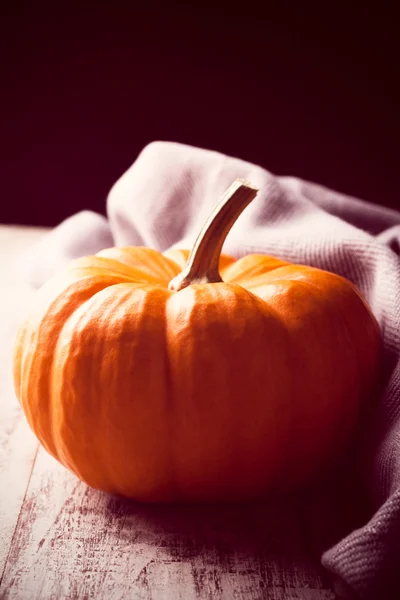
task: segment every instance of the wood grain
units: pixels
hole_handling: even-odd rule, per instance
[[[319,555],[312,538],[312,530],[307,526],[304,507],[294,499],[268,505],[188,507],[184,506],[145,506],[110,496],[87,487],[40,448],[36,456],[37,444],[26,423],[13,393],[11,375],[11,351],[17,323],[31,292],[20,281],[18,265],[21,255],[44,233],[26,228],[0,228],[0,280],[3,285],[0,297],[0,490],[0,566],[2,575],[0,593],[1,599],[30,600],[96,599],[191,600],[231,599],[236,600],[333,600],[335,596],[330,589],[319,563]]]
[[[222,507],[148,506],[133,503],[92,490],[78,480],[41,449],[32,475],[2,583],[3,597],[13,599],[108,598],[112,599],[139,598],[156,600],[177,599],[258,599],[262,598],[303,600],[332,599],[333,593],[325,589],[317,561],[306,554],[308,543],[295,505],[279,504],[269,511],[273,518],[266,518],[268,512],[264,504],[238,507]]]
[[[12,376],[12,351],[17,324],[32,292],[21,278],[21,268],[24,254],[44,233],[45,229],[0,226],[0,366],[0,539],[0,577],[3,572],[12,538],[23,501],[37,448],[37,443],[23,416],[13,391]]]

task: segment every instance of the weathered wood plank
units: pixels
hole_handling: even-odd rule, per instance
[[[31,228],[0,226],[0,280],[1,284],[0,303],[0,579],[3,572],[32,468],[37,447],[37,443],[26,422],[13,392],[12,371],[12,350],[18,322],[32,291],[21,282],[20,269],[24,253],[28,251],[32,244],[39,240],[45,230]]]
[[[258,600],[262,598],[303,600],[334,599],[333,593],[324,587],[317,559],[307,555],[309,550],[296,506],[281,502],[275,506],[268,520],[265,505],[218,507],[148,506],[130,502],[95,491],[80,482],[41,449],[37,458],[1,586],[2,598],[36,600],[73,598],[166,600],[170,599],[241,599]]]

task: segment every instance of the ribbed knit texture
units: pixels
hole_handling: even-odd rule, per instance
[[[220,196],[237,176],[248,180],[260,189],[258,196],[240,217],[226,240],[224,251],[238,257],[251,253],[267,253],[297,263],[308,264],[343,275],[356,284],[366,296],[381,327],[385,357],[385,389],[377,405],[372,428],[365,436],[371,441],[372,449],[366,453],[366,468],[370,495],[377,509],[370,521],[348,535],[322,556],[322,564],[360,598],[390,598],[390,589],[400,577],[400,213],[370,204],[291,177],[277,177],[257,166],[213,152],[173,143],[156,142],[146,147],[133,165],[112,188],[107,201],[108,221],[99,215],[86,211],[73,216],[50,233],[32,253],[28,268],[29,279],[36,288],[69,259],[94,252],[111,245],[145,245],[161,250],[171,247],[189,247]]]

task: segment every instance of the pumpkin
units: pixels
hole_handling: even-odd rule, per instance
[[[144,247],[111,248],[74,261],[37,291],[28,316],[18,332],[14,358],[15,389],[30,426],[46,450],[91,487],[142,501],[240,501],[297,487],[315,477],[345,449],[362,409],[375,389],[379,370],[380,340],[379,327],[364,298],[352,283],[336,274],[263,255],[248,255],[236,260],[220,253],[228,230],[258,191],[249,184],[238,179],[227,191],[203,228],[191,251],[174,249],[163,253]]]

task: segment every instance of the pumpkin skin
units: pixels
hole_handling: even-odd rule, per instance
[[[340,276],[310,267],[290,264],[265,255],[249,255],[237,260],[222,254],[219,263],[223,282],[191,285],[177,292],[168,290],[168,285],[186,263],[189,251],[173,250],[162,254],[149,248],[112,248],[74,262],[37,291],[28,318],[18,332],[14,360],[15,390],[31,427],[46,450],[91,487],[142,501],[193,501],[244,500],[304,484],[345,448],[363,404],[375,390],[379,370],[380,338],[378,325],[365,300],[352,284]]]

